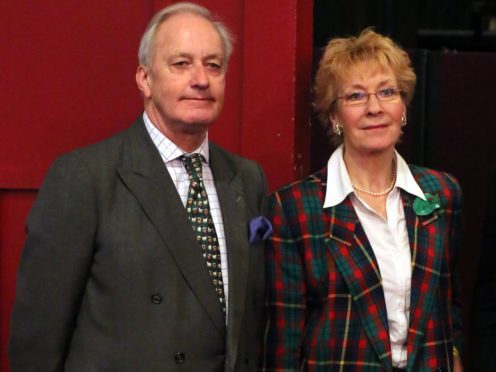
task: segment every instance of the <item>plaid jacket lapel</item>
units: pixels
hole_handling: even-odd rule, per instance
[[[412,271],[410,305],[410,322],[407,339],[408,359],[407,371],[413,368],[420,344],[426,329],[426,321],[430,312],[432,305],[435,300],[435,291],[438,286],[443,254],[441,251],[443,246],[441,229],[439,225],[438,210],[426,216],[419,216],[415,214],[413,207],[414,196],[402,191],[402,195],[405,215],[412,257]]]
[[[366,333],[378,356],[386,369],[392,368],[387,313],[378,264],[369,242],[355,212],[350,199],[346,198],[341,204],[324,210],[330,220],[330,236],[328,240],[328,246],[336,262],[336,266],[344,278],[357,308]]]

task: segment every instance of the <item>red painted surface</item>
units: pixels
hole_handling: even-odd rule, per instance
[[[128,125],[139,113],[141,104],[134,80],[136,64],[136,51],[140,35],[150,15],[150,10],[142,1],[106,2],[97,1],[39,2],[22,0],[14,2],[0,2],[0,22],[2,29],[0,36],[2,91],[2,125],[0,129],[0,187],[37,187],[50,163],[59,154],[106,137]]]
[[[242,153],[261,162],[269,176],[270,185],[272,189],[293,180],[308,169],[308,142],[309,128],[305,128],[307,110],[304,101],[298,101],[307,97],[310,89],[312,14],[312,7],[302,1],[247,1],[244,5],[244,18],[243,101],[242,110],[243,130],[241,138],[243,142]],[[310,49],[309,56],[302,56],[306,51],[305,42]],[[300,144],[306,144],[305,150]]]
[[[1,337],[0,342],[0,365],[1,371],[8,371],[7,358],[6,354],[8,337],[10,313],[14,298],[15,286],[15,276],[24,240],[24,222],[36,194],[35,191],[12,191],[0,190],[0,291],[1,295],[0,302],[0,333]]]
[[[24,221],[37,191],[49,166],[58,155],[107,137],[130,125],[142,111],[142,103],[134,79],[137,62],[137,49],[142,32],[153,13],[164,6],[177,1],[157,0],[99,1],[95,0],[42,2],[19,0],[0,2],[0,72],[2,125],[0,125],[0,311],[0,364],[2,372],[8,372],[6,350],[8,335],[8,322],[14,296],[15,275],[24,238]],[[230,61],[224,110],[220,118],[210,130],[210,138],[230,150],[260,162],[266,171],[271,189],[293,180],[308,170],[308,99],[310,88],[312,21],[312,1],[296,0],[275,1],[253,0],[201,0],[200,3],[219,15],[236,36],[235,49]]]

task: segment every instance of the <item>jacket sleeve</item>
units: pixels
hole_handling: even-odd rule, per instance
[[[269,218],[273,226],[274,232],[266,247],[265,261],[266,271],[265,327],[263,333],[263,344],[259,360],[260,371],[296,371],[300,369],[301,361],[301,345],[304,327],[306,304],[305,295],[306,291],[303,262],[297,237],[292,235],[291,222],[298,216],[288,216],[281,202],[280,195],[276,193],[269,198]]]
[[[54,163],[48,174],[27,220],[27,237],[21,258],[16,285],[16,298],[12,315],[9,354],[12,371],[62,371],[66,354],[74,327],[92,258],[97,217],[95,194],[92,187],[90,175],[82,161],[74,153],[65,156]]]
[[[463,347],[463,335],[462,322],[461,303],[460,292],[458,284],[458,278],[457,274],[458,270],[458,260],[462,244],[462,239],[461,235],[462,231],[462,194],[460,186],[456,180],[452,177],[448,176],[451,180],[453,184],[451,206],[451,223],[449,241],[450,254],[449,258],[449,262],[452,281],[451,286],[452,289],[451,294],[451,312],[453,328],[453,343],[457,350],[461,352]]]

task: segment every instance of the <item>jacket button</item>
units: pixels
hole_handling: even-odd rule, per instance
[[[179,364],[183,364],[185,360],[185,354],[181,352],[177,353],[176,353],[174,357],[176,363]]]
[[[158,304],[162,303],[163,298],[159,293],[155,293],[151,295],[151,302],[154,304]]]

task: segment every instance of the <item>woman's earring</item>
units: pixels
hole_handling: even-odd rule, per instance
[[[407,119],[405,114],[403,114],[401,118],[401,126],[404,127],[407,125]]]
[[[343,132],[343,125],[339,123],[336,123],[333,127],[333,131],[335,135],[341,136]]]

